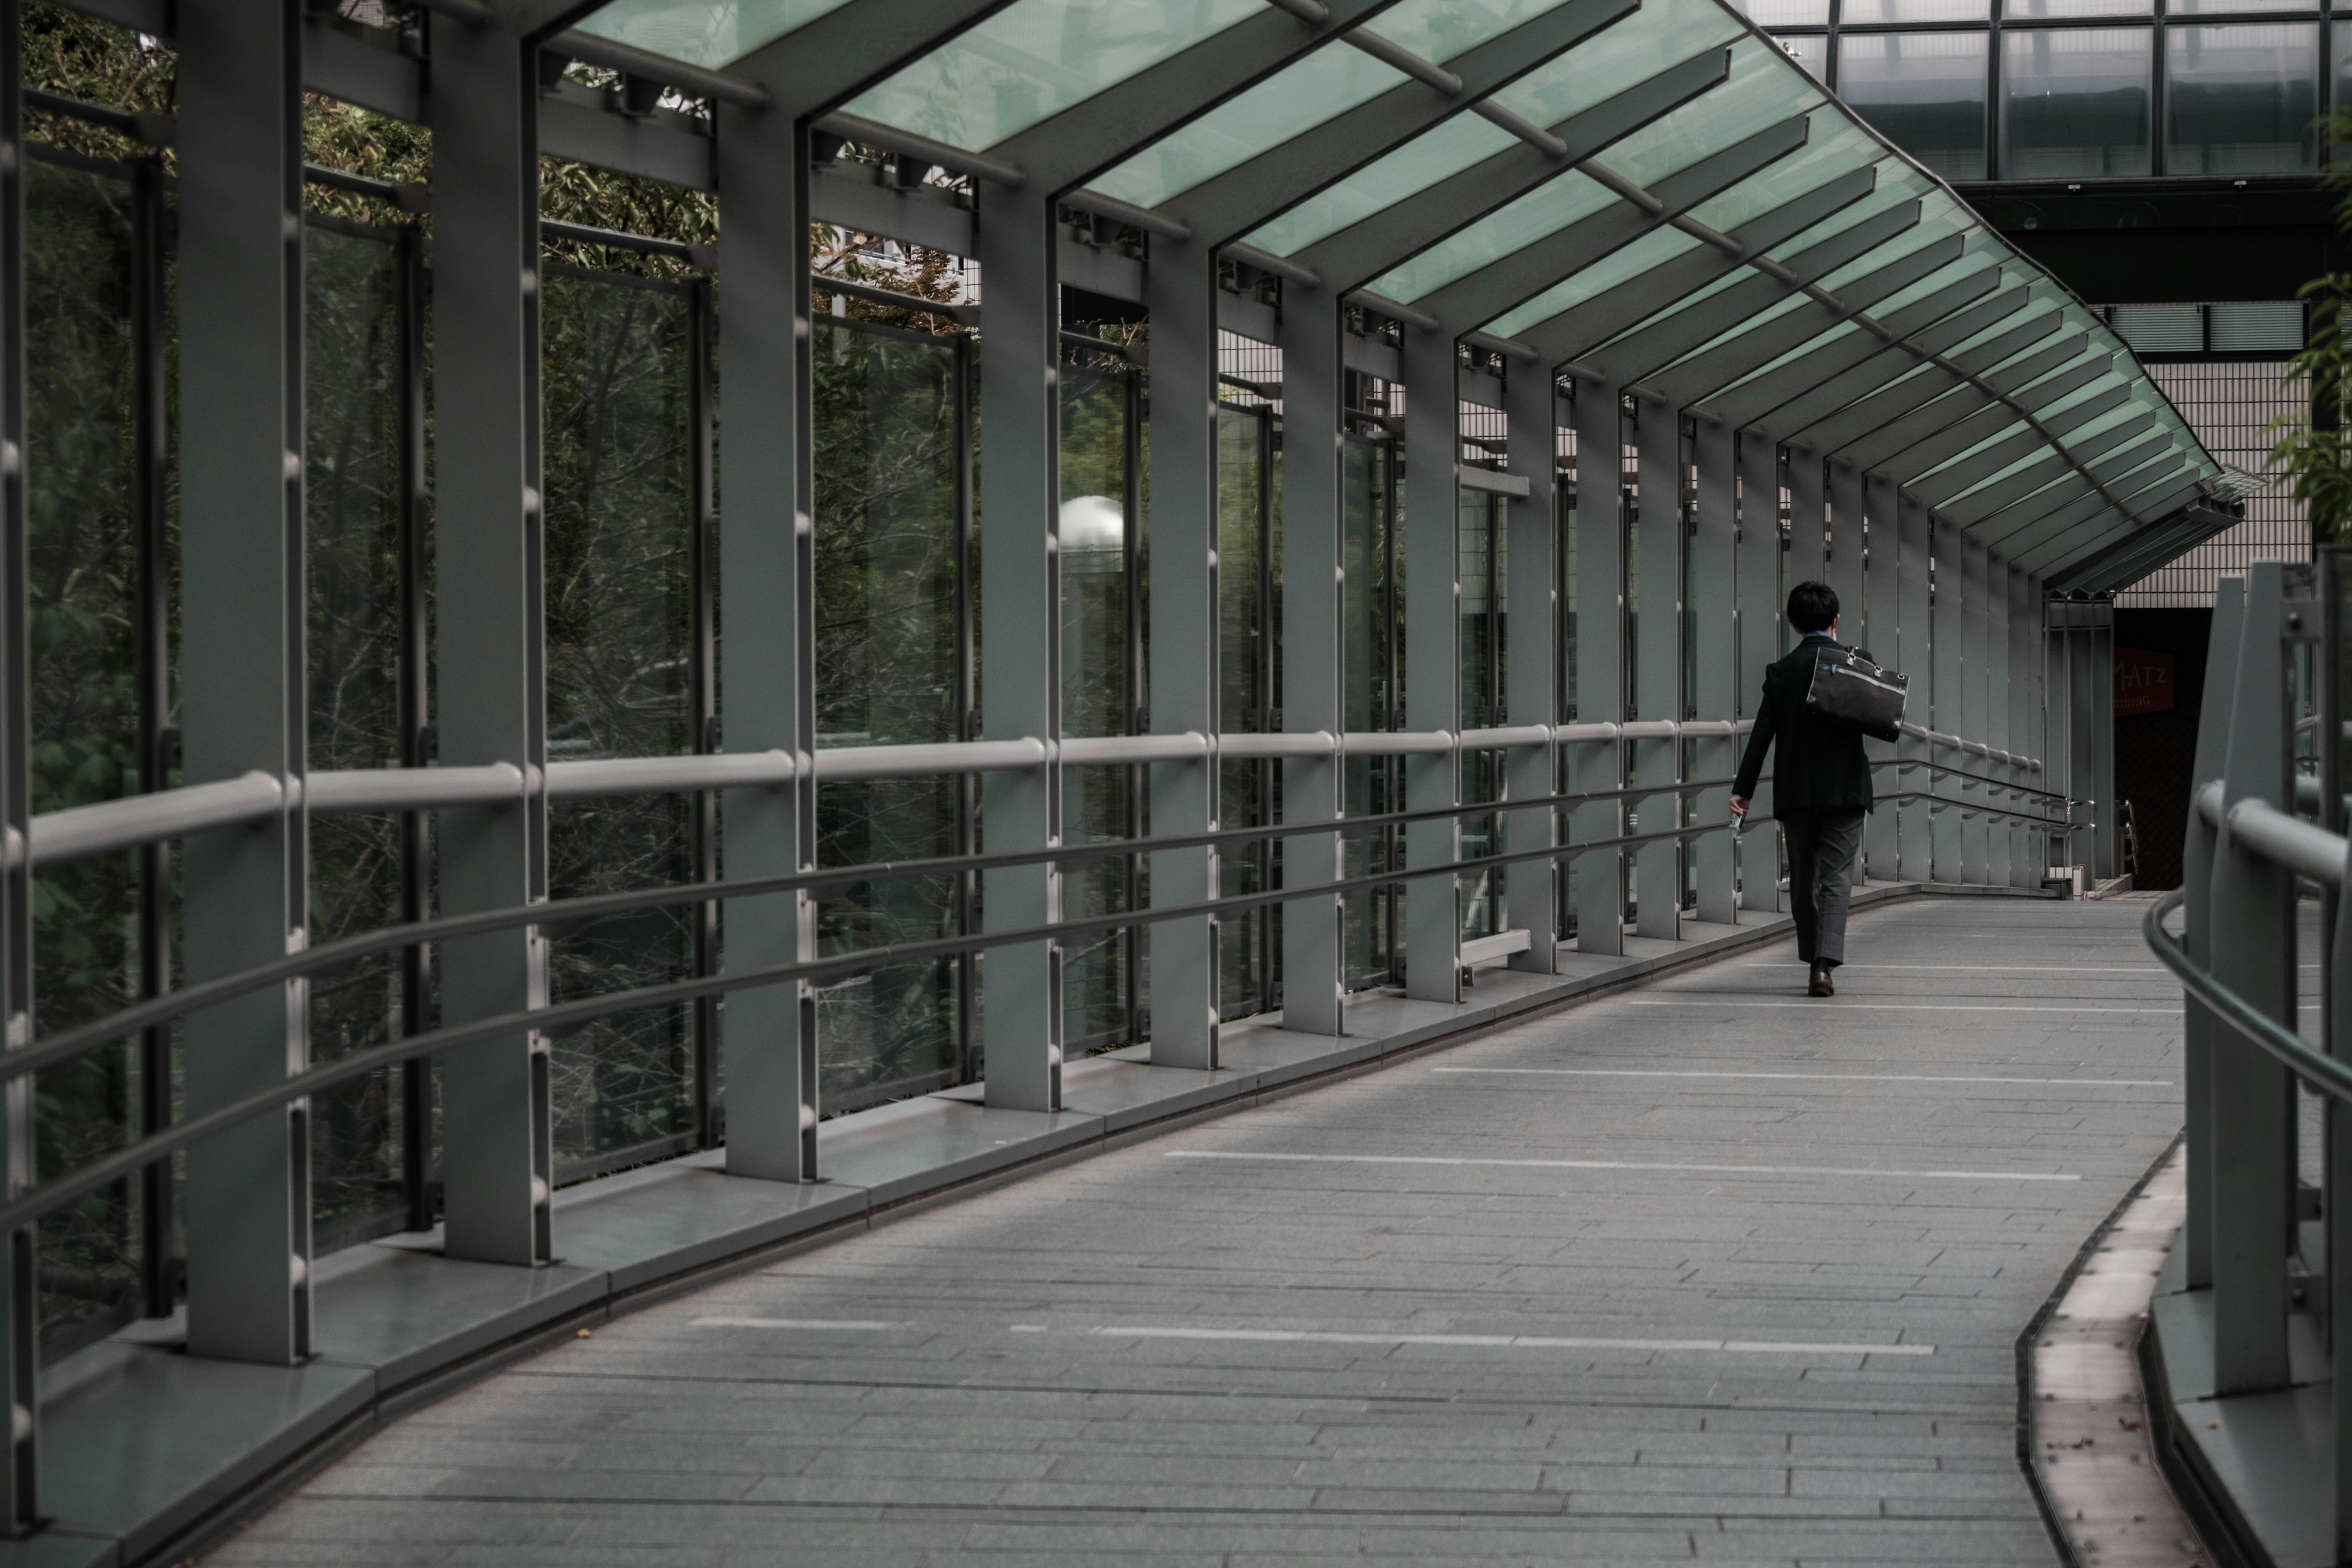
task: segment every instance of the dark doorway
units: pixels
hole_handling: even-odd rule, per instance
[[[2181,884],[2184,839],[2212,612],[2203,609],[2119,609],[2114,621],[2119,685],[2115,735],[2116,792],[2120,802],[2130,802],[2137,826],[2139,854],[2137,889],[2171,889]],[[2173,690],[2169,706],[2152,711],[2129,712],[2136,704],[2120,687],[2131,662],[2127,650],[2170,657]],[[2143,706],[2148,700],[2144,690],[2128,694]]]

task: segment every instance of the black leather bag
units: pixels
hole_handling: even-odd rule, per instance
[[[1907,699],[1908,676],[1880,668],[1849,648],[1824,652],[1817,656],[1805,703],[1808,713],[1818,720],[1880,740],[1897,741]]]

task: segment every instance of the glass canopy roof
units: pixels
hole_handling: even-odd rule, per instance
[[[1539,359],[1603,365],[1787,439],[1802,432],[1959,508],[2039,484],[2020,506],[2097,491],[2097,464],[2148,454],[2122,484],[2193,474],[2208,496],[2232,500],[2247,481],[2213,459],[2103,321],[1988,228],[1938,180],[1886,143],[1722,0],[1643,0],[1568,48],[1549,42],[1479,108],[1468,92],[1311,163],[1318,172],[1258,212],[1234,215],[1249,248],[1310,265],[1362,254],[1374,303],[1475,300],[1485,334],[1532,346]],[[867,88],[839,108],[882,125],[979,155],[1254,18],[1307,8],[1289,0],[1012,0],[912,58],[878,65]],[[1138,145],[1108,148],[1087,192],[1147,209],[1167,203],[1388,94],[1443,93],[1447,61],[1549,25],[1554,40],[1576,30],[1546,20],[1579,0],[1357,0],[1355,35],[1303,41],[1268,71]],[[609,0],[582,28],[706,68],[720,68],[843,7],[894,7],[924,0]],[[2132,509],[2179,504],[2175,482],[2132,492],[2109,487],[2108,533],[2158,521]],[[1539,168],[1527,143],[1571,142],[1583,162]],[[1557,275],[1536,277],[1528,247],[1549,241],[1543,266]]]

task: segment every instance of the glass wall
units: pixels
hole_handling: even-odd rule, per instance
[[[1279,472],[1276,418],[1270,405],[1223,406],[1219,413],[1219,485],[1220,731],[1228,734],[1270,731],[1276,690],[1274,659],[1279,593]],[[1278,905],[1242,912],[1220,922],[1220,1005],[1223,1016],[1234,1018],[1273,1007]],[[1270,825],[1276,820],[1279,767],[1272,759],[1222,763],[1220,825],[1226,829]],[[1229,896],[1265,891],[1277,885],[1279,845],[1261,842],[1228,847],[1221,857],[1221,891]]]
[[[1457,529],[1458,618],[1457,637],[1462,729],[1496,727],[1506,721],[1505,658],[1507,560],[1507,503],[1497,495],[1465,489],[1459,496]],[[1501,929],[1504,872],[1492,868],[1461,879],[1462,934],[1465,939],[1492,934]],[[1464,751],[1460,760],[1461,799],[1467,805],[1502,800],[1506,753],[1496,751]],[[1499,817],[1489,815],[1463,819],[1459,850],[1465,858],[1500,853]]]
[[[2317,149],[2314,122],[2319,105],[2318,25],[2315,22],[2176,26],[2167,28],[2167,172],[2176,174],[2251,175],[2308,173],[2316,169]]]
[[[1981,180],[1987,173],[1988,35],[1980,31],[1846,34],[1839,41],[1838,83],[1840,93],[1876,128],[1936,174],[1954,181]],[[1882,10],[1937,9],[1924,0],[1886,0]],[[1977,0],[1977,15],[1982,16],[1982,0]]]
[[[963,448],[969,382],[965,340],[929,337],[877,323],[819,318],[813,347],[815,395],[816,721],[819,747],[951,742],[964,738],[969,683],[961,650],[969,532]],[[964,1037],[960,963],[945,960],[881,968],[819,987],[817,995],[822,1104],[831,1111],[956,1080]],[[831,782],[819,788],[817,864],[847,865],[953,855],[963,847],[968,813],[962,779]],[[867,882],[820,894],[818,945],[826,953],[953,934],[964,929],[965,879],[950,877]]]
[[[1403,564],[1399,445],[1384,436],[1347,436],[1342,449],[1344,611],[1342,636],[1343,724],[1350,731],[1393,730],[1403,707]],[[1399,886],[1348,893],[1343,899],[1344,985],[1353,989],[1386,983],[1394,971]],[[1402,808],[1402,771],[1395,758],[1349,757],[1343,761],[1344,810],[1351,817],[1397,811]],[[1352,878],[1379,874],[1402,867],[1402,834],[1393,826],[1352,831],[1343,838],[1343,875]],[[1380,399],[1376,382],[1350,375],[1358,402]]]
[[[704,519],[691,394],[705,315],[692,288],[549,267],[543,294],[546,521],[544,577],[548,754],[551,762],[682,754],[706,745],[695,585]],[[675,1005],[614,1015],[556,1040],[552,1057],[557,1177],[572,1179],[690,1145],[697,1134],[696,1009]],[[558,899],[695,880],[699,857],[696,803],[686,796],[663,795],[557,803],[549,809],[549,890]],[[697,970],[696,910],[692,905],[644,910],[556,935],[550,945],[550,994],[559,1000],[682,979]]]
[[[2146,27],[2011,29],[2003,36],[2002,177],[2015,179],[2073,179],[2148,174],[2152,166],[2149,145],[2153,34]]]

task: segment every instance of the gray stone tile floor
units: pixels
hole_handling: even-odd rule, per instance
[[[1806,1003],[1791,951],[1763,948],[949,1205],[617,1321],[386,1426],[210,1555],[211,1564],[501,1565],[1128,1564],[1285,1568],[1327,1563],[2051,1564],[2058,1560],[2015,1458],[2015,1340],[2090,1233],[2168,1143],[2180,1123],[2179,994],[2139,943],[2140,903],[1969,900],[1915,900],[1860,915],[1835,1001]]]

